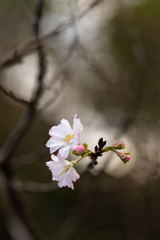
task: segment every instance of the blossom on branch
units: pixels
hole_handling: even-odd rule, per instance
[[[54,126],[50,129],[49,134],[51,137],[48,141],[46,145],[49,149],[50,147],[50,153],[52,153],[59,149],[59,152],[62,157],[66,159],[68,156],[71,148],[74,149],[75,149],[79,142],[79,136],[82,130],[83,130],[83,126],[80,121],[80,119],[77,119],[77,114],[75,114],[73,122],[73,130],[71,127],[69,123],[66,119],[62,119],[60,124],[58,126]]]
[[[52,173],[52,180],[54,181],[58,181],[58,185],[60,188],[66,186],[68,186],[68,188],[72,188],[74,190],[73,182],[74,182],[81,177],[79,175],[73,167],[72,162],[67,161],[59,154],[56,156],[52,154],[51,157],[53,161],[46,162],[47,167],[48,166]]]

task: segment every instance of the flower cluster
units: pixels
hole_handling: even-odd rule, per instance
[[[79,142],[80,134],[83,129],[83,125],[81,124],[80,119],[76,118],[78,114],[75,114],[73,122],[73,129],[72,129],[70,124],[69,123],[66,119],[62,119],[60,124],[58,126],[54,126],[50,129],[49,134],[51,136],[46,145],[50,150],[52,161],[47,162],[46,165],[48,166],[52,173],[52,180],[55,180],[59,182],[58,185],[60,187],[67,186],[73,189],[74,189],[73,182],[71,181],[76,181],[79,177],[78,173],[76,171],[73,167],[72,162],[70,162],[66,160],[68,157],[71,149],[76,149],[77,146]],[[58,150],[59,148],[59,153],[58,153],[56,158],[56,156],[51,153],[53,153]]]
[[[51,157],[51,161],[46,162],[46,164],[52,172],[52,181],[58,181],[58,185],[60,188],[66,186],[70,188],[74,189],[73,182],[80,178],[79,174],[76,171],[74,167],[78,161],[79,162],[82,159],[89,156],[91,160],[91,162],[88,167],[88,169],[93,167],[98,164],[97,158],[103,155],[104,152],[112,151],[124,162],[122,163],[127,163],[130,159],[129,153],[122,153],[116,150],[125,149],[125,145],[122,141],[116,144],[109,146],[105,146],[107,141],[103,141],[103,138],[100,138],[98,142],[98,146],[95,146],[95,152],[90,151],[86,143],[82,145],[79,144],[80,134],[83,130],[83,126],[80,121],[77,117],[76,113],[73,120],[73,129],[70,124],[66,119],[62,119],[60,124],[57,126],[53,126],[49,131],[50,138],[45,145],[50,149]],[[76,160],[69,162],[67,159],[71,150],[73,148],[72,154],[81,157]],[[59,151],[56,157],[53,153],[57,151]]]

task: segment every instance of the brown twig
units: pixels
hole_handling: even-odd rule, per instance
[[[37,38],[32,40],[25,45],[16,49],[10,53],[8,57],[4,58],[4,59],[0,64],[0,70],[8,67],[14,64],[21,62],[23,57],[41,46],[43,46],[50,38],[57,37],[69,27],[72,21],[72,17],[70,14],[69,17],[63,21],[53,30],[49,33],[41,37],[40,36],[38,41],[37,42]],[[74,16],[76,13],[76,20],[79,20],[86,14],[91,10],[104,1],[105,0],[95,0],[91,2],[91,3],[86,9],[82,9],[77,12],[73,13]]]
[[[126,88],[124,88],[126,87],[119,82],[119,81],[115,83],[109,78],[105,70],[104,69],[98,62],[94,57],[80,42],[79,38],[78,37],[76,48],[77,46],[77,51],[80,57],[87,62],[90,67],[91,71],[92,71],[102,80],[112,92],[116,94],[116,91],[121,92],[123,92],[123,94],[119,95],[119,94],[117,95],[122,97],[121,98],[123,97],[123,101],[125,99],[133,99],[134,97],[130,90]],[[122,99],[120,99],[121,100],[122,102]]]
[[[24,155],[13,159],[11,161],[11,166],[12,170],[15,170],[20,168],[34,163],[38,161],[47,155],[48,155],[48,152],[45,146],[42,147],[33,152],[29,154]]]
[[[28,234],[27,240],[38,240],[42,239],[42,234],[38,235],[27,216],[25,209],[21,200],[21,196],[15,191],[12,185],[13,178],[11,168],[10,159],[17,146],[19,145],[20,141],[24,136],[30,125],[36,113],[37,109],[37,105],[42,93],[43,85],[43,81],[45,76],[46,68],[45,56],[42,48],[40,45],[37,49],[39,64],[39,70],[37,78],[37,87],[33,97],[26,111],[22,117],[17,125],[16,129],[14,131],[9,137],[2,149],[0,155],[0,160],[1,168],[4,174],[6,182],[6,191],[8,195],[8,199],[10,200],[12,207],[16,213],[18,217],[23,224]],[[36,8],[35,19],[35,23],[33,27],[34,33],[36,37],[36,42],[39,42],[40,29],[40,23],[44,6],[44,0],[38,0]]]
[[[38,183],[29,181],[25,182],[17,181],[13,181],[12,184],[13,189],[18,192],[48,192],[53,191],[58,189],[58,186],[56,182],[42,183]]]
[[[17,98],[13,93],[12,91],[8,92],[1,84],[0,88],[1,92],[6,96],[12,100],[25,106],[29,106],[29,102],[26,101],[22,99]]]
[[[90,196],[80,195],[75,202],[71,211],[68,217],[65,221],[62,226],[58,231],[54,237],[56,239],[62,239],[67,240],[72,239],[81,226],[85,219],[89,210],[93,203],[95,199],[95,196]]]
[[[45,58],[42,47],[40,46],[37,50],[38,55],[39,59],[39,72],[37,78],[37,88],[28,108],[20,120],[15,130],[10,136],[7,141],[2,148],[0,156],[0,164],[6,164],[15,150],[18,145],[20,141],[24,136],[25,133],[28,129],[36,113],[36,108],[39,100],[41,96],[41,94],[43,87],[43,82],[45,75],[46,70],[45,63]],[[39,0],[37,9],[36,14],[36,20],[33,29],[35,33],[37,40],[36,40],[38,43],[40,34],[39,31],[39,23],[42,15],[43,3],[44,0]]]

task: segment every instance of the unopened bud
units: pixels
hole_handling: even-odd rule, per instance
[[[131,153],[122,153],[117,151],[113,151],[117,154],[118,158],[119,156],[121,160],[125,163],[129,161],[130,160],[130,156],[128,155]]]
[[[78,145],[77,144],[76,149],[77,154],[82,155],[85,151],[85,149],[83,145]]]
[[[120,149],[125,149],[125,143],[122,141],[118,143],[111,146],[112,149],[117,149],[122,150]]]
[[[130,161],[130,156],[128,154],[126,157],[126,162]]]

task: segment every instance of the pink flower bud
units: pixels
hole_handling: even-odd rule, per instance
[[[118,151],[114,150],[114,152],[118,155],[116,156],[120,157],[121,160],[125,163],[129,161],[130,161],[130,157],[129,154],[131,153],[122,153]]]
[[[77,154],[82,155],[85,151],[85,149],[83,145],[78,145],[77,144],[76,149]]]
[[[130,157],[131,156],[127,155],[125,160],[126,160],[127,163],[130,159]]]

